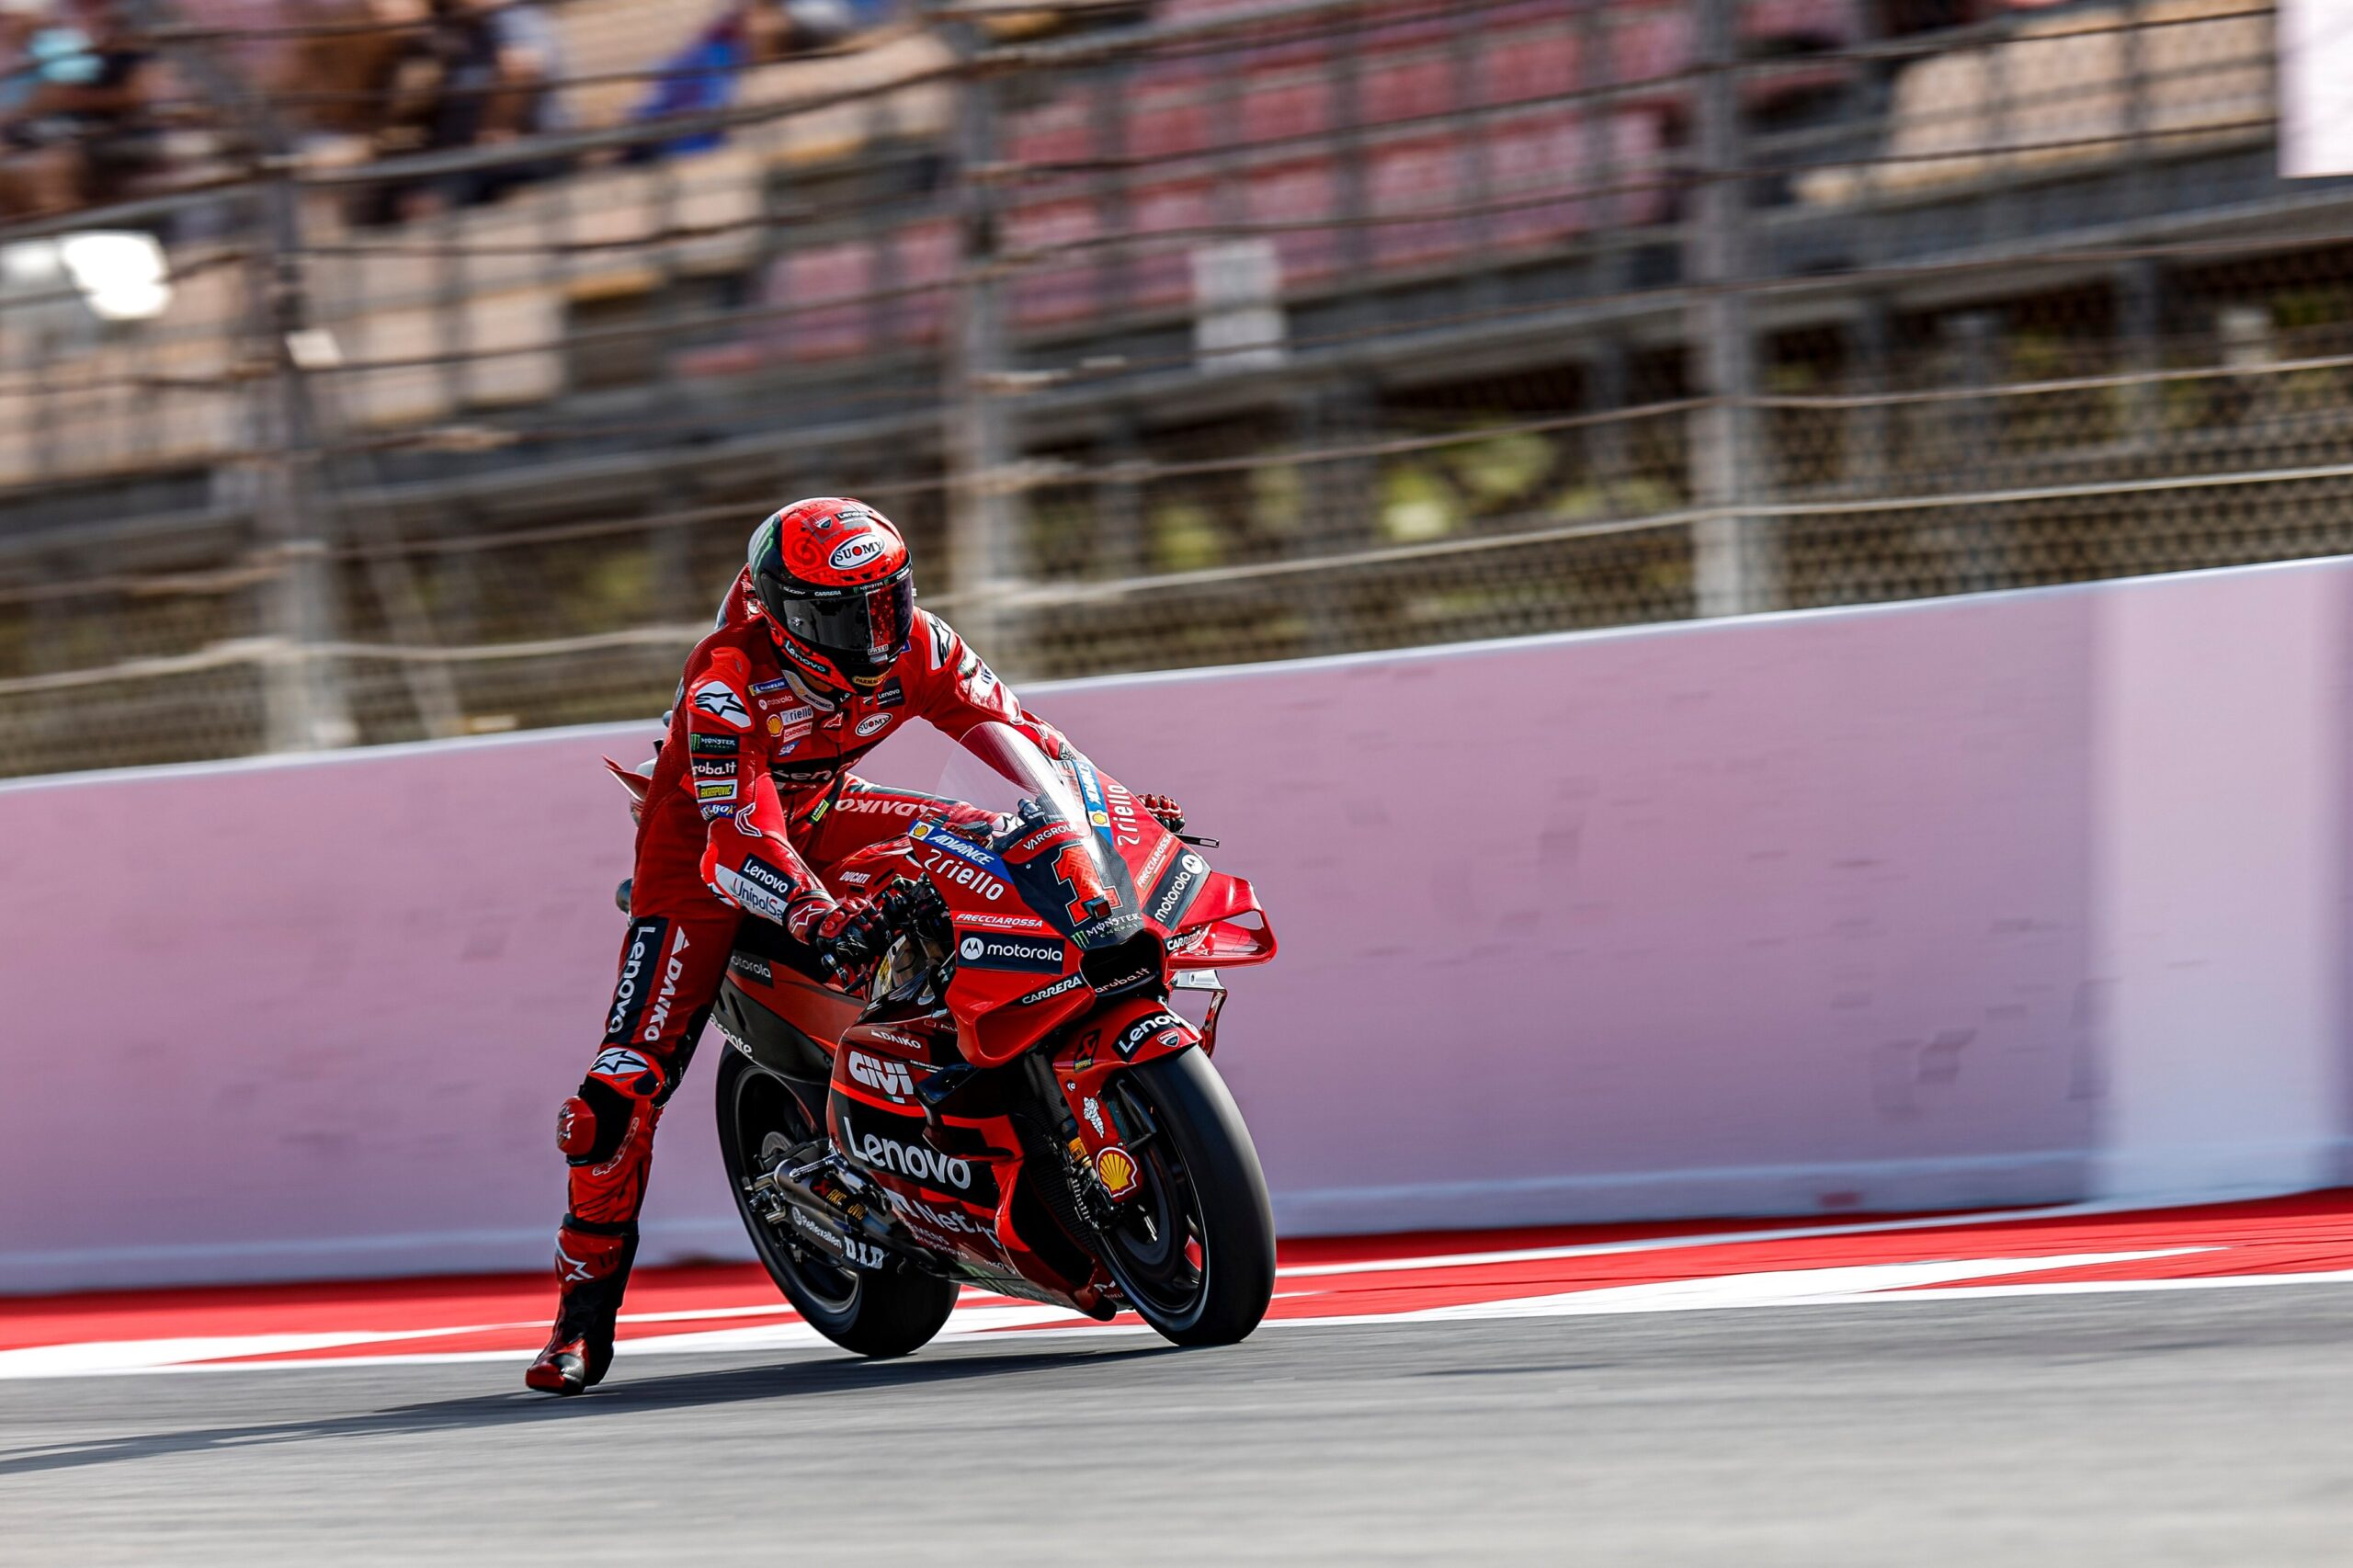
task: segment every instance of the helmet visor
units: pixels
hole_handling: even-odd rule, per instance
[[[888,670],[903,653],[910,638],[915,592],[911,574],[903,573],[893,579],[864,588],[829,591],[814,595],[796,591],[774,576],[763,574],[758,582],[762,602],[788,634],[824,654],[847,676],[873,677]]]

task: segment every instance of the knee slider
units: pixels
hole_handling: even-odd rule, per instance
[[[582,1083],[579,1093],[564,1101],[558,1112],[558,1147],[573,1165],[601,1165],[616,1155],[634,1121],[641,1099],[626,1095],[593,1074]]]

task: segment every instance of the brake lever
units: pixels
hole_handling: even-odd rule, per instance
[[[1189,835],[1182,832],[1176,832],[1172,835],[1181,842],[1199,847],[1217,848],[1222,846],[1217,838]]]

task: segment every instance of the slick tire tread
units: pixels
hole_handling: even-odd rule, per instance
[[[1231,1345],[1246,1337],[1261,1322],[1272,1299],[1276,1268],[1274,1221],[1261,1165],[1242,1115],[1211,1061],[1198,1050],[1188,1050],[1140,1065],[1133,1072],[1183,1157],[1200,1205],[1208,1289],[1197,1310],[1182,1322],[1164,1322],[1148,1315],[1152,1327],[1176,1345],[1190,1346]]]
[[[856,1301],[849,1314],[827,1314],[835,1321],[820,1322],[811,1317],[813,1325],[841,1347],[870,1358],[892,1358],[914,1353],[936,1336],[953,1311],[959,1290],[953,1281],[916,1273],[862,1273]]]
[[[813,1296],[793,1278],[774,1240],[743,1199],[740,1185],[748,1169],[742,1139],[733,1122],[745,1074],[764,1074],[764,1070],[731,1048],[722,1058],[715,1084],[722,1161],[753,1245],[776,1285],[805,1320],[836,1346],[869,1358],[890,1358],[910,1354],[934,1339],[954,1309],[960,1289],[953,1280],[911,1272],[861,1272],[846,1306],[837,1307]]]

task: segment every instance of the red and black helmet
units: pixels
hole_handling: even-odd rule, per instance
[[[915,593],[909,551],[895,526],[873,509],[851,498],[812,498],[787,506],[765,520],[751,538],[747,562],[755,596],[769,619],[783,654],[802,675],[838,691],[877,687],[905,650],[911,636]]]

